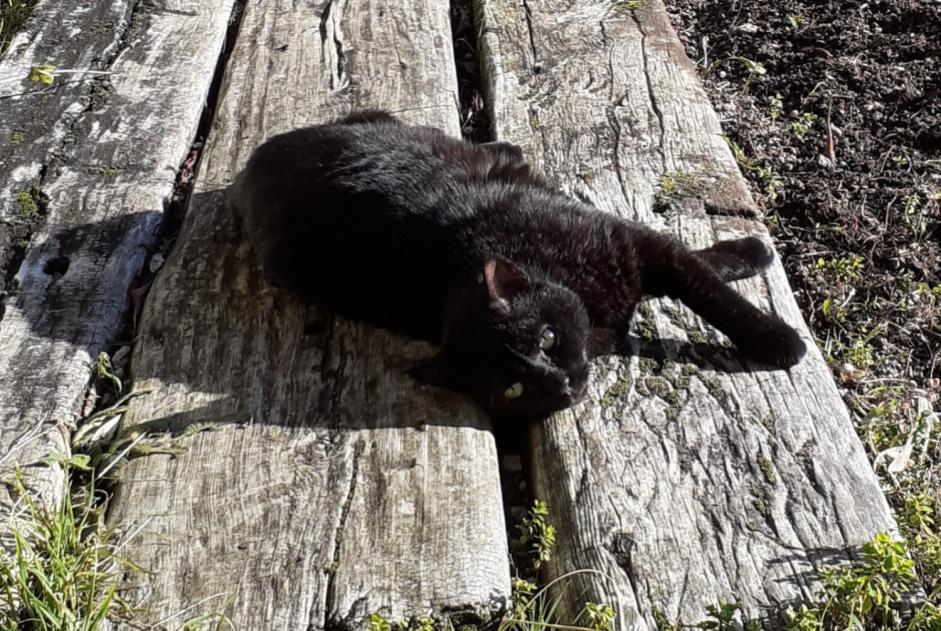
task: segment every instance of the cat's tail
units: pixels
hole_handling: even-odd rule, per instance
[[[637,227],[632,231],[641,263],[641,284],[644,292],[655,296],[667,296],[679,299],[711,325],[727,335],[745,357],[757,362],[786,369],[798,363],[806,351],[806,346],[795,329],[776,316],[764,313],[727,285],[725,281],[755,269],[755,264],[732,263],[735,259],[730,254],[735,248],[725,246],[693,252],[674,239],[642,227]]]

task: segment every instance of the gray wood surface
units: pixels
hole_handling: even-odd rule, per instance
[[[27,467],[28,478],[38,490],[54,495],[62,490],[56,470],[34,465],[52,450],[67,453],[69,430],[80,414],[91,377],[92,360],[113,338],[123,325],[131,283],[153,241],[166,203],[173,191],[176,171],[190,150],[228,24],[233,0],[169,0],[159,5],[127,1],[99,2],[39,1],[33,17],[0,64],[0,222],[0,269],[7,261],[12,226],[21,239],[31,237],[15,279],[4,295],[0,325],[0,476],[5,478],[16,465]],[[63,74],[50,88],[25,80],[32,65],[49,63],[61,69],[93,69],[112,73],[107,75]],[[47,215],[28,236],[19,229],[28,218],[21,195],[25,190]],[[0,484],[0,507],[7,508],[6,487]]]
[[[142,530],[123,552],[155,573],[136,577],[131,598],[143,608],[139,623],[169,629],[198,614],[224,613],[241,629],[311,630],[361,627],[374,611],[396,620],[430,615],[451,617],[456,622],[486,621],[501,609],[510,588],[496,449],[482,412],[459,396],[414,384],[404,371],[432,348],[301,306],[290,294],[269,288],[220,203],[222,192],[255,147],[272,134],[344,114],[353,107],[386,107],[408,121],[437,125],[458,134],[455,84],[447,1],[371,2],[260,0],[247,5],[223,83],[220,101],[183,231],[147,298],[132,365],[137,390],[154,390],[135,399],[122,427],[126,436],[143,427],[181,428],[209,421],[208,431],[166,439],[181,455],[153,455],[132,460],[125,470],[110,512],[113,522]]]
[[[602,358],[594,364],[588,400],[538,426],[531,435],[536,496],[547,500],[558,531],[557,554],[548,569],[550,578],[587,568],[607,575],[583,574],[565,579],[565,606],[575,615],[587,601],[612,603],[621,629],[654,629],[656,614],[670,621],[699,622],[720,598],[741,603],[750,615],[762,615],[769,607],[809,595],[816,565],[845,557],[879,530],[895,530],[893,519],[826,364],[816,347],[791,371],[755,370],[738,362],[721,335],[705,327],[687,308],[668,300],[648,301],[637,316],[632,358]],[[763,225],[741,217],[755,209],[710,107],[659,0],[642,0],[635,11],[626,3],[591,0],[524,2],[481,0],[481,49],[497,138],[520,144],[552,181],[605,210],[670,231],[697,248],[719,239],[753,234],[769,239]],[[764,275],[736,284],[754,302],[797,325],[812,346],[779,260]],[[665,212],[653,212],[665,174],[685,183]]]

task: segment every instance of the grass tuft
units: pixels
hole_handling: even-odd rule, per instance
[[[616,615],[614,609],[608,604],[582,600],[583,607],[574,620],[563,619],[559,610],[567,591],[574,586],[576,577],[587,574],[607,576],[596,570],[577,570],[558,577],[543,585],[539,584],[538,571],[551,561],[556,541],[554,527],[551,523],[549,509],[545,501],[536,499],[519,524],[520,537],[515,548],[524,551],[529,559],[517,559],[519,567],[534,574],[523,577],[517,576],[512,579],[512,590],[510,606],[498,627],[498,631],[548,631],[554,629],[566,629],[572,631],[613,631]]]
[[[35,0],[0,0],[0,59],[4,56],[14,36],[23,26],[31,14]]]
[[[19,498],[10,517],[12,540],[0,548],[0,630],[11,631],[26,628],[37,631],[95,631],[106,619],[130,615],[130,608],[117,591],[123,572],[143,570],[118,555],[121,544],[114,531],[105,525],[105,497],[96,489],[94,472],[81,470],[87,466],[87,459],[61,457],[65,472],[63,502],[56,508],[49,508],[25,486],[21,472],[17,471],[9,484],[12,496]],[[84,483],[72,486],[75,478],[81,478]]]
[[[588,574],[608,578],[600,571],[587,569],[572,571],[540,586],[537,576],[515,577],[511,581],[512,593],[508,609],[496,627],[496,631],[614,631],[616,614],[610,605],[586,600],[574,620],[565,619],[559,611],[567,591],[573,587],[575,577]],[[538,574],[538,570],[551,560],[555,539],[555,532],[546,502],[536,499],[518,526],[520,536],[513,546],[529,558],[513,555],[515,562],[527,569],[523,572]],[[415,618],[404,621],[391,621],[377,611],[368,616],[368,631],[468,631],[476,627],[456,627],[450,619]]]

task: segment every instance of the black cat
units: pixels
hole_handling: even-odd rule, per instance
[[[636,306],[645,294],[679,299],[729,337],[750,360],[783,368],[798,363],[806,349],[797,332],[780,319],[761,312],[724,283],[755,274],[772,262],[773,254],[757,237],[722,242],[694,252],[670,237],[613,216],[564,195],[530,170],[517,146],[506,143],[473,144],[454,139],[433,128],[404,125],[387,113],[367,110],[333,122],[275,136],[257,148],[226,196],[271,281],[337,313],[441,344],[441,351],[430,361],[411,369],[415,379],[471,394],[494,414],[537,417],[568,406],[583,395],[587,381],[589,333],[623,340]]]

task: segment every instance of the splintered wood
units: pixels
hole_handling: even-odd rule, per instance
[[[656,629],[656,619],[694,623],[704,620],[707,607],[723,599],[741,604],[749,615],[760,616],[769,607],[809,596],[818,564],[845,558],[878,531],[894,531],[893,519],[827,367],[801,319],[779,261],[765,275],[735,285],[754,302],[797,325],[812,347],[806,359],[791,371],[769,371],[739,364],[732,352],[708,350],[722,341],[683,306],[668,300],[649,301],[637,315],[632,359],[607,358],[594,363],[589,400],[541,425],[531,438],[536,496],[547,500],[559,536],[549,578],[585,568],[602,572],[565,578],[564,605],[573,616],[589,601],[615,603],[621,629]],[[759,223],[734,216],[753,214],[754,206],[713,113],[659,0],[642,0],[635,9],[622,2],[482,0],[481,53],[497,139],[518,143],[551,180],[603,209],[674,233],[696,248],[718,239],[767,233]]]
[[[125,323],[129,288],[157,234],[163,210],[172,193],[177,169],[190,150],[226,31],[233,0],[172,0],[153,7],[131,0],[90,3],[75,0],[40,0],[23,32],[16,37],[0,65],[0,283],[9,282],[0,290],[0,477],[6,481],[15,467],[23,467],[26,484],[53,500],[63,491],[58,468],[37,466],[50,452],[69,453],[69,430],[79,418],[92,375],[92,359],[112,342]],[[31,66],[46,64],[62,69],[94,70],[106,74],[86,75],[80,72],[56,77],[51,87],[28,80]],[[9,512],[14,504],[5,485],[0,484],[0,540],[7,533]]]
[[[181,455],[152,455],[129,462],[110,512],[113,522],[143,529],[123,552],[154,573],[135,577],[142,623],[177,629],[183,618],[222,612],[242,629],[301,630],[363,628],[372,612],[399,620],[435,615],[466,623],[485,623],[502,610],[509,593],[509,570],[495,444],[484,415],[463,398],[414,383],[404,371],[417,360],[432,354],[433,348],[324,314],[267,285],[221,204],[221,194],[256,146],[273,134],[331,119],[356,107],[386,107],[406,121],[438,126],[458,135],[454,65],[447,2],[295,2],[271,0],[247,3],[224,79],[217,112],[184,228],[147,300],[133,357],[135,389],[149,392],[135,399],[123,423],[125,435],[145,426],[150,432],[197,427],[208,430],[166,439]]]

